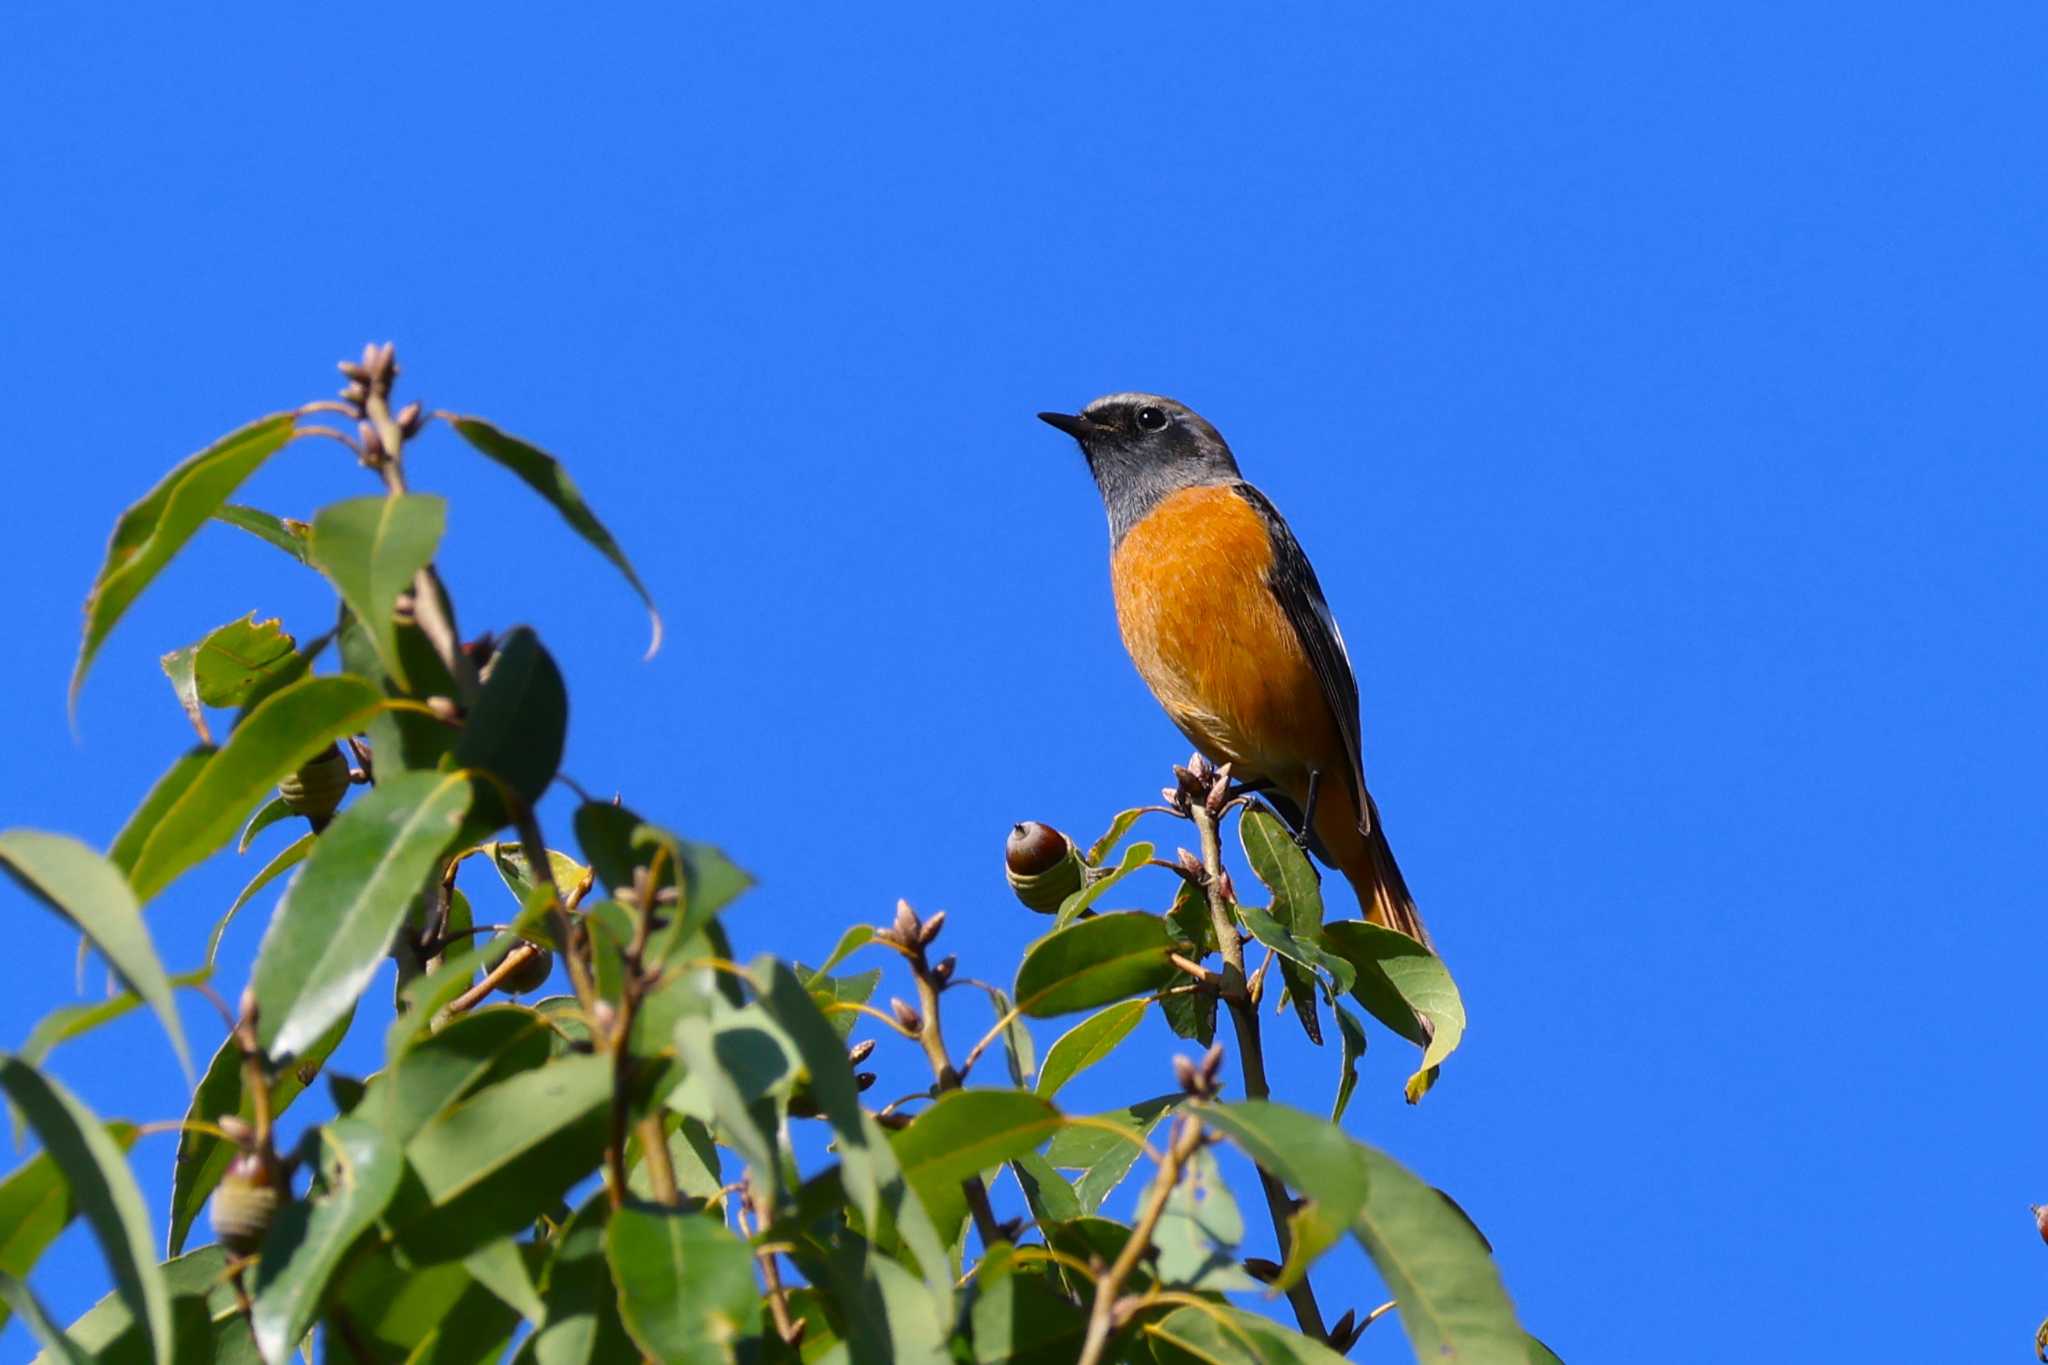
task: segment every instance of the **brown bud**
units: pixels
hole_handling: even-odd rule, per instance
[[[498,989],[508,995],[524,994],[541,988],[553,972],[553,956],[550,951],[537,945],[525,944],[529,951],[498,984]],[[494,971],[522,946],[514,944],[504,952],[495,955],[487,961],[488,970]]]
[[[906,900],[899,899],[892,928],[898,942],[906,946],[917,945],[921,928],[921,922]]]
[[[322,828],[340,804],[351,782],[350,764],[339,748],[331,744],[278,785],[278,795],[287,808],[308,818],[316,828]]]
[[[1340,1354],[1347,1352],[1363,1332],[1365,1324],[1356,1320],[1355,1310],[1348,1309],[1329,1330],[1329,1345]]]
[[[367,372],[362,365],[355,362],[345,360],[338,363],[337,368],[348,379],[359,382],[367,379]]]
[[[1176,858],[1177,866],[1182,876],[1192,884],[1199,886],[1206,880],[1205,870],[1199,857],[1186,848],[1178,848]]]
[[[1260,1257],[1248,1257],[1243,1262],[1243,1268],[1250,1275],[1263,1283],[1272,1284],[1282,1272],[1282,1265],[1269,1259]]]
[[[459,724],[462,716],[461,710],[452,698],[437,695],[426,697],[424,704],[433,715],[444,723],[452,725]]]
[[[244,1255],[260,1245],[276,1214],[280,1202],[279,1175],[274,1163],[258,1152],[244,1152],[234,1158],[211,1197],[210,1221],[217,1240],[231,1251]]]
[[[957,956],[949,954],[932,968],[931,974],[935,983],[943,989],[950,981],[957,966]]]
[[[394,419],[400,430],[402,436],[409,439],[416,434],[424,424],[424,412],[422,403],[416,400],[403,407],[396,415]]]
[[[867,1039],[855,1045],[849,1052],[849,1064],[856,1066],[865,1061],[874,1051],[876,1047],[876,1039]]]
[[[1182,1090],[1190,1094],[1198,1094],[1200,1087],[1200,1077],[1194,1065],[1184,1054],[1174,1054],[1172,1061],[1176,1081]]]
[[[1027,821],[1014,826],[1005,848],[1005,875],[1019,901],[1028,908],[1043,914],[1055,914],[1067,897],[1079,890],[1086,880],[1087,869],[1077,848],[1067,836],[1041,823]]]
[[[876,1072],[859,1072],[854,1076],[857,1092],[865,1092],[875,1084],[878,1078]]]
[[[890,1003],[892,1012],[898,1024],[907,1032],[913,1036],[921,1034],[923,1027],[922,1015],[915,1008],[899,998],[892,998]]]
[[[917,941],[920,947],[927,946],[933,942],[942,930],[946,917],[946,912],[942,909],[925,921],[919,933]]]

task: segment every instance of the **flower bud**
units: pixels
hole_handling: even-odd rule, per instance
[[[935,984],[942,988],[949,983],[957,967],[957,956],[949,954],[931,969],[931,975]]]
[[[855,1045],[849,1052],[849,1060],[850,1064],[857,1066],[868,1058],[874,1051],[876,1047],[876,1039],[867,1039]]]
[[[876,1072],[861,1072],[855,1074],[856,1092],[865,1092],[875,1084],[878,1078]]]
[[[941,931],[947,914],[944,910],[940,910],[924,922],[917,939],[918,947],[927,946],[934,941]]]
[[[323,828],[340,804],[351,780],[350,767],[346,757],[337,746],[331,745],[280,783],[277,790],[280,798],[288,809],[309,819],[316,828]]]
[[[923,1024],[922,1016],[915,1008],[899,998],[892,998],[890,1003],[892,1012],[896,1021],[905,1031],[913,1036],[921,1035]]]
[[[212,1196],[209,1213],[211,1225],[219,1243],[238,1254],[246,1254],[259,1246],[273,1221],[280,1202],[279,1176],[273,1164],[258,1152],[244,1152],[234,1158]]]
[[[1005,845],[1005,874],[1017,898],[1028,908],[1043,914],[1055,914],[1064,900],[1082,887],[1087,872],[1079,852],[1069,837],[1040,822],[1028,821],[1015,825]]]

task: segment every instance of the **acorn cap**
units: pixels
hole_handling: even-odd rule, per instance
[[[323,824],[339,806],[351,782],[351,775],[348,760],[339,747],[332,744],[281,782],[277,789],[280,798],[288,809],[306,817],[317,825]]]
[[[1086,868],[1072,839],[1041,822],[1025,821],[1014,826],[1005,847],[1005,871],[1008,882],[1021,903],[1038,913],[1055,914],[1067,897],[1079,890],[1086,880]]]

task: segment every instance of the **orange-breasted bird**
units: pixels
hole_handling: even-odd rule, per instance
[[[1078,440],[1109,515],[1112,584],[1121,635],[1137,669],[1170,718],[1199,751],[1266,796],[1315,856],[1345,873],[1368,919],[1429,942],[1364,781],[1358,689],[1347,651],[1311,565],[1283,517],[1263,493],[1242,478],[1232,452],[1212,425],[1176,400],[1124,392],[1097,399],[1078,414],[1040,413],[1040,418]]]

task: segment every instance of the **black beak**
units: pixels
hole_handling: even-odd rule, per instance
[[[1037,414],[1040,420],[1062,431],[1080,441],[1084,441],[1097,430],[1096,425],[1087,416],[1052,412],[1042,412]]]

